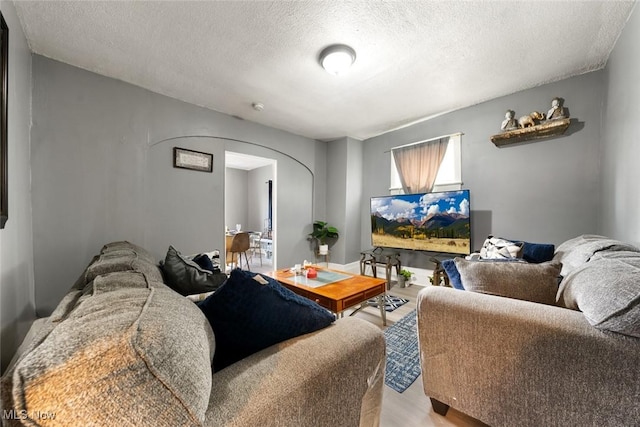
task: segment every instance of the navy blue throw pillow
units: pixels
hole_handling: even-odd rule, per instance
[[[216,292],[197,304],[210,322],[215,335],[216,345],[213,363],[214,373],[250,355],[270,346],[294,337],[321,329],[331,324],[335,319],[334,315],[311,300],[298,296],[271,278],[235,268],[229,278]]]
[[[525,261],[532,263],[541,263],[553,260],[555,250],[555,246],[552,244],[544,244],[536,243],[524,242],[522,257]]]
[[[440,262],[448,277],[450,285],[455,289],[464,290],[464,288],[462,284],[460,275],[453,259],[447,259]]]
[[[213,264],[211,259],[205,254],[199,254],[193,258],[193,261],[197,264],[202,268],[206,270],[214,272],[214,270],[218,270],[219,273],[219,269],[215,268]]]

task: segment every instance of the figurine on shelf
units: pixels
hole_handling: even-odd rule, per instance
[[[555,97],[552,101],[551,108],[547,114],[547,120],[551,120],[562,119],[567,117],[564,107],[561,104],[561,98]]]
[[[514,119],[515,113],[513,110],[507,110],[506,114],[505,115],[505,119],[502,123],[500,128],[504,131],[514,130],[518,128],[518,122]]]
[[[525,128],[534,126],[536,125],[535,121],[537,120],[539,121],[544,119],[544,113],[534,111],[527,115],[523,116],[518,119],[518,122],[521,128]]]

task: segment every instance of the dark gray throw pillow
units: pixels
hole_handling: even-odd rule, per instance
[[[178,251],[173,246],[169,246],[162,268],[165,276],[165,280],[168,285],[177,292],[183,295],[189,295],[209,292],[217,290],[227,278],[226,274],[222,273],[214,273],[204,269],[194,262],[186,258]]]
[[[460,275],[462,284],[465,290],[511,298],[552,305],[556,305],[556,296],[558,289],[558,281],[563,264],[556,262],[548,262],[537,264],[532,264],[521,262],[479,262],[469,261],[457,257],[454,261]]]

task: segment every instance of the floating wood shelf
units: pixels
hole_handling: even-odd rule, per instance
[[[563,134],[568,128],[570,124],[570,118],[565,118],[546,122],[530,127],[508,131],[494,135],[490,137],[491,141],[498,147],[519,142],[530,140],[546,138]]]

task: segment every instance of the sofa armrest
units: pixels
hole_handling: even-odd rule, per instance
[[[211,426],[250,426],[273,425],[275,420],[282,426],[377,426],[379,422],[384,376],[386,346],[382,331],[374,325],[361,319],[351,317],[338,320],[330,326],[319,331],[301,336],[270,347],[231,365],[213,375],[212,391],[204,425]]]
[[[633,425],[640,417],[640,340],[615,333],[605,333],[592,327],[581,312],[558,307],[507,298],[440,287],[429,287],[419,292],[417,306],[421,364],[424,390],[426,395],[493,426],[508,425],[530,426],[551,425]]]

